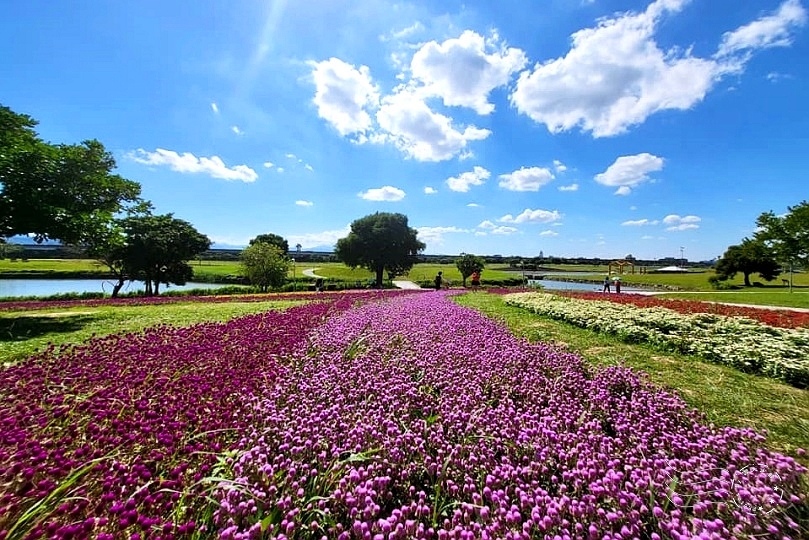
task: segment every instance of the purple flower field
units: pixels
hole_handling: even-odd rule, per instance
[[[100,338],[80,347],[47,351],[0,373],[0,538],[125,538],[130,540],[184,538],[488,539],[569,538],[801,538],[809,534],[803,521],[809,518],[806,469],[791,458],[766,450],[763,436],[750,430],[710,427],[677,397],[652,386],[627,368],[593,371],[575,354],[514,338],[504,327],[471,310],[458,306],[443,292],[417,294],[345,294],[295,308],[186,328],[158,327],[142,333]]]

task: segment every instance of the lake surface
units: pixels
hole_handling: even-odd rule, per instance
[[[113,280],[88,279],[0,279],[0,297],[41,296],[47,296],[65,293],[102,292],[107,294],[111,293],[114,284]],[[190,282],[183,286],[173,285],[168,287],[161,284],[160,292],[196,289],[212,289],[229,286],[225,284],[218,284]],[[140,291],[144,288],[142,282],[127,282],[121,290],[121,293]]]
[[[591,292],[601,292],[603,288],[603,284],[571,282],[554,280],[528,280],[529,286],[542,285],[545,289],[554,290],[588,291]],[[643,289],[628,287],[622,284],[621,292],[636,292],[643,291]],[[615,290],[613,283],[611,290]]]

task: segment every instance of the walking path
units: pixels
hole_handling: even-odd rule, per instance
[[[318,275],[314,272],[319,269],[317,268],[308,268],[310,269],[306,269],[302,270],[302,274],[308,277],[327,279],[325,278],[327,277]]]
[[[767,305],[723,302],[699,300],[695,297],[694,301],[697,301],[722,305],[735,306],[751,308],[774,310],[784,310],[800,312],[809,312],[809,308]],[[633,291],[632,294],[638,294],[652,296],[672,293],[672,291]],[[713,291],[688,291],[689,294],[696,294],[700,293],[709,294],[713,294]]]
[[[419,285],[411,281],[399,280],[392,281],[393,285],[400,289],[404,289],[411,290],[422,289]]]

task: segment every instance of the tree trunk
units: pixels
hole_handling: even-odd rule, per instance
[[[157,280],[154,282],[154,286],[153,291],[155,296],[158,296],[159,294],[159,290],[160,282],[161,281]]]
[[[383,285],[383,281],[384,267],[381,266],[376,268],[376,287],[381,289]]]
[[[125,280],[123,276],[119,276],[118,281],[114,286],[111,293],[111,298],[117,298],[117,297],[125,282]]]
[[[749,278],[749,277],[751,273],[749,272],[744,272],[744,284],[745,286],[750,287],[751,285]]]

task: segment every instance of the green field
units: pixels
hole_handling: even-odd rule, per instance
[[[0,366],[18,361],[51,344],[81,344],[91,337],[142,330],[148,327],[163,324],[181,326],[210,321],[224,321],[239,316],[274,309],[283,309],[299,302],[269,300],[260,302],[232,302],[218,303],[195,302],[132,306],[81,307],[66,309],[55,309],[31,311],[18,311],[0,312]]]
[[[501,296],[475,293],[457,297],[460,304],[477,309],[489,316],[502,321],[517,335],[531,340],[555,343],[580,355],[594,367],[621,365],[645,372],[653,383],[676,392],[688,403],[702,412],[708,421],[720,426],[750,427],[768,431],[768,442],[775,449],[793,454],[796,448],[809,448],[809,390],[801,390],[764,377],[746,374],[728,367],[697,361],[693,358],[670,353],[662,353],[648,345],[626,344],[615,338],[535,315],[517,307],[507,306]],[[803,458],[804,463],[809,463],[809,458]]]

